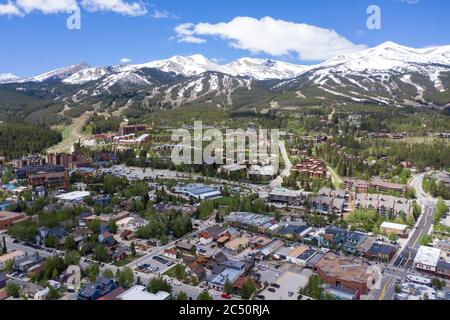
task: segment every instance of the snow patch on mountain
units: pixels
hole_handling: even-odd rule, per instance
[[[8,83],[16,81],[19,77],[11,73],[0,73],[0,83]]]
[[[80,63],[82,64],[77,64],[65,67],[48,72],[37,76],[30,79],[28,79],[28,81],[35,82],[42,82],[51,79],[59,80],[63,80],[82,70],[90,68],[90,66],[85,63]]]
[[[301,65],[297,65],[270,59],[243,58],[223,66],[224,73],[235,76],[239,76],[250,77],[258,80],[277,79],[285,79],[297,77],[306,71],[310,69],[310,67]]]

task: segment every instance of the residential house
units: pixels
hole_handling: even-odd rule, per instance
[[[112,279],[105,277],[99,277],[95,283],[88,284],[83,288],[79,292],[77,300],[96,300],[112,291],[117,288],[116,283]]]
[[[177,250],[174,248],[169,248],[171,249],[166,249],[164,250],[162,255],[170,259],[177,259]]]
[[[106,231],[100,234],[99,233],[98,240],[99,242],[108,246],[111,246],[115,244],[116,240],[114,239],[114,235],[108,231]]]
[[[52,237],[56,239],[57,240],[59,245],[60,245],[64,244],[65,240],[66,236],[67,238],[68,233],[64,227],[64,226],[60,225],[52,228],[42,227],[41,227],[38,232],[38,240],[37,238],[38,243],[44,243],[45,241],[48,237]]]
[[[359,232],[346,232],[344,241],[342,244],[342,248],[345,252],[353,254],[357,252],[357,249],[363,242],[367,237],[367,234]]]
[[[366,255],[369,259],[374,259],[379,261],[388,262],[392,259],[395,254],[397,250],[397,248],[391,245],[375,242],[367,252]]]
[[[198,281],[202,281],[205,277],[206,279],[206,271],[202,264],[201,264],[196,261],[191,262],[186,268],[186,272],[189,276],[194,278]]]
[[[195,246],[190,243],[189,243],[185,241],[177,241],[175,245],[177,249],[181,250],[182,251],[191,253],[195,248]]]

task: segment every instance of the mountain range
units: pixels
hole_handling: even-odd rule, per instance
[[[420,49],[411,48],[391,42],[386,42],[376,47],[348,54],[338,56],[316,65],[298,65],[269,59],[244,58],[222,65],[208,59],[201,55],[183,56],[175,56],[166,60],[153,61],[142,64],[126,64],[102,67],[91,67],[85,63],[69,66],[29,78],[21,78],[8,73],[0,75],[0,99],[6,90],[10,100],[15,94],[67,104],[91,103],[109,101],[126,96],[128,102],[169,107],[177,107],[191,103],[211,103],[222,107],[247,104],[248,107],[265,104],[271,107],[278,96],[289,97],[283,104],[287,107],[309,103],[358,103],[400,106],[404,105],[423,106],[448,106],[450,102],[450,45]]]

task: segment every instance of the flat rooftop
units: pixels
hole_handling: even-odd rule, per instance
[[[415,263],[429,266],[433,266],[435,267],[439,261],[441,250],[439,249],[425,246],[421,246],[418,251],[414,260]]]
[[[20,217],[24,216],[24,214],[22,213],[9,212],[5,211],[0,211],[0,221],[2,220],[6,220],[8,219]]]
[[[406,225],[400,224],[389,222],[383,222],[380,227],[381,228],[395,229],[396,230],[403,231],[407,229],[409,227]]]
[[[335,253],[329,252],[321,259],[317,262],[316,267],[326,275],[330,277],[347,281],[352,282],[362,283],[366,283],[370,276],[367,272],[368,266],[364,261],[358,258],[350,257],[345,257],[336,255]]]
[[[121,294],[116,298],[119,300],[144,301],[166,300],[169,298],[170,294],[162,291],[155,294],[148,292],[144,286],[136,285]]]
[[[294,197],[299,197],[302,195],[302,191],[292,190],[284,188],[275,188],[270,191],[269,195],[277,196]]]
[[[250,213],[242,212],[236,212],[224,218],[228,221],[234,222],[238,222],[244,224],[254,226],[261,226],[265,224],[274,220],[274,218],[272,217],[259,214]]]
[[[74,191],[76,192],[72,192],[63,194],[56,196],[57,199],[62,200],[68,201],[72,201],[85,198],[89,196],[90,196],[90,192],[84,191]]]

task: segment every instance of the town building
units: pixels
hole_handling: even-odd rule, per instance
[[[353,191],[357,193],[368,193],[371,188],[377,191],[377,192],[385,194],[391,192],[396,192],[404,195],[407,189],[406,185],[400,184],[391,183],[384,181],[379,178],[374,178],[370,181],[366,181],[357,179],[349,178],[344,178],[344,183],[345,189],[349,191]]]
[[[0,270],[2,270],[6,268],[6,266],[7,262],[12,260],[13,262],[17,259],[20,259],[26,256],[26,253],[22,251],[18,250],[17,250],[1,255],[0,258]]]
[[[0,230],[5,230],[7,229],[14,224],[23,221],[28,220],[30,217],[23,213],[19,213],[4,211],[0,211]]]
[[[213,273],[207,280],[209,287],[215,289],[219,291],[223,291],[226,283],[228,282],[233,283],[241,276],[245,273],[246,268],[246,264],[241,261],[229,260],[227,259],[221,264],[223,268],[221,272],[218,274]]]
[[[230,165],[225,165],[223,166],[218,169],[219,173],[225,174],[228,176],[232,175],[237,173],[246,171],[247,167],[245,165],[233,164],[228,164]]]
[[[162,255],[165,257],[169,258],[170,259],[176,259],[177,257],[177,250],[174,248],[169,248],[164,250]]]
[[[49,153],[47,156],[47,163],[52,165],[64,167],[66,170],[72,170],[78,167],[90,166],[91,161],[81,154],[75,152],[71,154],[59,153]]]
[[[228,228],[216,224],[210,227],[209,227],[201,232],[199,238],[201,243],[205,245],[217,240],[227,232]]]
[[[136,124],[138,125],[128,125],[124,124],[120,126],[118,134],[122,136],[127,135],[134,133],[141,132],[147,130],[147,129],[146,125]]]
[[[14,262],[14,271],[17,271],[23,273],[29,272],[30,269],[36,266],[40,265],[40,264],[43,260],[43,258],[37,255],[25,255],[24,257],[15,259]]]
[[[306,175],[311,178],[324,179],[326,178],[326,167],[325,163],[313,157],[310,157],[295,166],[296,167],[291,170],[301,175]]]
[[[77,300],[96,300],[112,291],[117,288],[116,283],[112,279],[105,277],[99,277],[95,283],[91,283],[86,285],[85,287],[81,289],[78,295]]]
[[[438,277],[446,279],[450,279],[450,263],[449,263],[445,252],[438,248],[423,246],[421,246],[418,251],[414,260],[414,266],[416,269],[426,273],[429,273]]]
[[[25,157],[21,159],[16,159],[12,161],[12,162],[14,169],[20,169],[24,167],[28,167],[42,166],[46,164],[46,159],[40,156],[28,156],[30,157]]]
[[[390,183],[382,180],[378,178],[374,178],[371,182],[371,187],[375,188],[378,192],[383,193],[387,193],[393,191],[393,192],[397,192],[403,194],[406,192],[406,185],[400,184]]]
[[[38,166],[27,166],[16,170],[16,175],[17,179],[22,180],[28,179],[29,176],[33,174],[42,173],[60,172],[64,172],[65,170],[64,166],[60,166],[49,164],[44,164],[46,165]]]
[[[389,262],[393,257],[394,256],[396,251],[397,251],[397,248],[391,245],[382,243],[375,242],[372,245],[369,249],[365,254],[369,259],[372,259],[385,262]]]
[[[420,246],[420,247],[414,259],[414,267],[419,270],[426,272],[435,273],[436,271],[437,265],[439,261],[441,253],[441,249],[425,246]]]
[[[190,184],[182,186],[180,185],[174,187],[174,192],[182,194],[188,197],[194,198],[198,200],[204,200],[220,198],[222,195],[219,189],[200,184]]]
[[[76,191],[68,193],[67,193],[56,196],[57,199],[64,202],[75,203],[79,203],[83,201],[85,199],[90,196],[90,192],[86,191]]]
[[[253,180],[258,180],[256,181],[262,180],[266,181],[270,180],[277,175],[277,171],[274,166],[270,165],[265,166],[255,165],[251,165],[250,168],[247,173],[248,179]]]
[[[408,237],[408,226],[406,225],[389,222],[383,222],[380,226],[380,231],[388,235],[390,234],[394,234],[400,237],[404,238]]]
[[[231,225],[238,228],[247,228],[252,229],[263,234],[266,230],[277,223],[274,217],[263,215],[251,213],[241,212],[236,212],[224,217],[224,220]]]
[[[352,290],[357,290],[362,294],[368,293],[369,289],[367,285],[371,276],[371,274],[367,272],[369,266],[367,262],[359,258],[349,256],[345,257],[339,256],[332,252],[328,252],[317,262],[315,266],[319,275],[323,281],[327,284]]]
[[[68,173],[64,171],[65,172],[41,172],[33,173],[28,176],[28,184],[33,187],[44,186],[51,189],[61,189],[68,190],[70,183]]]
[[[380,194],[351,194],[351,198],[349,202],[349,206],[351,210],[358,209],[368,209],[377,211],[378,214],[392,220],[398,217],[407,216],[412,215],[414,210],[414,201],[403,198],[392,196]],[[395,226],[391,225],[384,225],[386,226],[395,228]],[[399,233],[399,230],[395,231]],[[403,232],[407,232],[404,229]]]
[[[312,210],[322,214],[335,214],[340,215],[348,211],[348,207],[349,193],[344,190],[332,190],[331,188],[323,187],[318,193],[318,195],[310,198],[308,201],[309,205]]]
[[[281,203],[291,205],[300,205],[303,201],[305,197],[304,196],[302,191],[292,190],[291,190],[284,188],[275,188],[271,189],[268,195],[268,202]]]
[[[170,294],[166,292],[162,291],[159,292],[155,294],[148,292],[146,287],[141,285],[135,285],[126,291],[117,296],[117,300],[130,301],[157,301],[168,300],[170,296]]]
[[[334,300],[360,300],[360,294],[358,290],[354,290],[348,289],[342,287],[334,286],[326,286],[322,292],[321,297],[322,299],[326,299],[330,297]]]
[[[237,237],[232,239],[225,244],[225,248],[226,248],[230,251],[235,254],[238,253],[249,246],[249,243],[251,239],[247,237]]]

